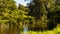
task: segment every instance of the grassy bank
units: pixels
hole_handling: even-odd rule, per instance
[[[57,26],[57,27],[52,30],[42,31],[44,32],[38,31],[40,32],[34,31],[28,31],[27,34],[60,34],[60,25]],[[20,34],[25,34],[23,32]]]

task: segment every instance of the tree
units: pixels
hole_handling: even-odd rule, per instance
[[[29,8],[28,10],[27,6],[22,6],[24,5],[19,4],[18,9],[26,12],[29,12]]]
[[[49,24],[49,21],[50,21],[50,23],[51,23],[51,21],[53,21],[52,23],[54,23],[55,22],[55,17],[54,16],[57,16],[55,14],[56,11],[55,10],[56,10],[56,3],[55,3],[55,0],[33,0],[31,3],[28,4],[28,7],[30,9],[29,15],[34,16],[36,17],[36,20],[38,19],[39,20],[41,21],[40,24],[42,24],[43,27],[43,24],[46,24],[45,27],[46,27],[46,25],[47,25],[48,28],[48,25],[47,24]],[[50,21],[50,20],[52,20]],[[44,23],[42,24],[42,23]],[[51,24],[50,25],[51,25]]]
[[[60,14],[59,16],[60,12],[60,0],[56,0],[55,3],[56,1],[56,8],[55,12],[56,10],[55,15],[55,22],[60,24]]]
[[[31,16],[29,16],[27,15],[28,13],[27,11],[29,10],[23,6],[23,7],[19,7],[18,9],[14,0],[0,0],[0,23],[3,23],[6,24],[6,25],[9,24],[9,27],[11,30],[12,28],[15,29],[17,27],[17,28],[19,28],[19,29],[23,27],[20,27],[21,26],[22,26],[21,23],[25,22],[26,23],[25,21],[29,19],[31,19]],[[19,8],[21,8],[20,10]],[[14,28],[14,27],[16,27]],[[23,9],[22,9],[23,8]],[[2,21],[3,21],[3,22]],[[19,27],[20,27],[20,28]]]

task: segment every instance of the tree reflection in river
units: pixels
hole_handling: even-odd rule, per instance
[[[25,24],[23,25],[23,29],[24,30],[20,29],[19,25],[16,25],[12,24],[10,28],[9,25],[4,25],[0,24],[0,34],[21,34],[21,32],[24,32],[24,34],[27,34],[28,28],[27,24]]]
[[[20,28],[17,28],[14,24],[13,26],[7,29],[6,28],[2,28],[0,25],[0,34],[20,34],[20,30],[21,32]]]

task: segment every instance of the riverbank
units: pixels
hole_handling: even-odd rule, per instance
[[[57,26],[57,27],[52,30],[42,31],[44,32],[38,31],[28,31],[27,34],[60,34],[60,25]],[[20,34],[25,34],[23,32]]]

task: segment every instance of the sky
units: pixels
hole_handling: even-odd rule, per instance
[[[18,7],[18,4],[23,4],[21,5],[27,6],[27,3],[30,3],[30,0],[25,1],[23,0],[15,0]]]

